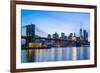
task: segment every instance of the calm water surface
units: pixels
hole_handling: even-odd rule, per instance
[[[72,61],[77,60],[86,60],[90,59],[90,47],[62,47],[64,48],[60,47],[62,48],[57,48],[43,49],[36,49],[22,50],[21,53],[21,61],[22,63],[31,62],[43,62],[58,61],[65,61],[74,60]]]

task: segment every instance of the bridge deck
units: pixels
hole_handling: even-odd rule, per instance
[[[53,38],[41,37],[35,37],[35,39],[41,39],[52,40],[65,41],[70,41],[70,40],[59,38]],[[25,36],[21,36],[21,38],[26,39],[31,37],[29,36],[30,37]]]

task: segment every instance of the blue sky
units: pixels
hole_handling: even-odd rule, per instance
[[[68,37],[69,33],[73,33],[75,32],[77,36],[79,36],[79,32],[80,28],[85,29],[87,30],[90,35],[90,15],[89,13],[75,12],[63,12],[47,11],[31,10],[21,10],[21,20],[22,26],[24,26],[32,23],[33,24],[37,25],[35,26],[37,27],[43,31],[49,34],[52,34],[56,32],[60,35],[62,31],[63,32],[64,32]],[[22,30],[22,34],[25,33],[25,30]]]

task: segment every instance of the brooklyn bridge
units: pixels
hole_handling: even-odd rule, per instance
[[[43,48],[58,47],[67,47],[68,45],[68,47],[72,46],[70,47],[75,46],[79,46],[77,47],[82,46],[89,46],[90,44],[90,42],[88,40],[88,33],[87,35],[86,31],[84,31],[84,35],[81,34],[82,32],[81,28],[80,31],[80,36],[77,37],[75,33],[74,34],[72,33],[71,32],[69,36],[64,36],[66,35],[64,33],[62,33],[60,38],[59,36],[57,33],[53,34],[53,36],[50,35],[52,34],[47,33],[38,27],[34,24],[30,24],[30,25],[23,26],[21,27],[22,31],[21,39],[24,39],[25,40],[25,44],[21,46],[23,47],[21,48],[27,48],[31,49],[36,48]]]

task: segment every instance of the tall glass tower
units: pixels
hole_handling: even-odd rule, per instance
[[[82,29],[80,29],[80,37],[82,37]]]
[[[80,29],[80,40],[83,40],[83,36],[82,29]]]

